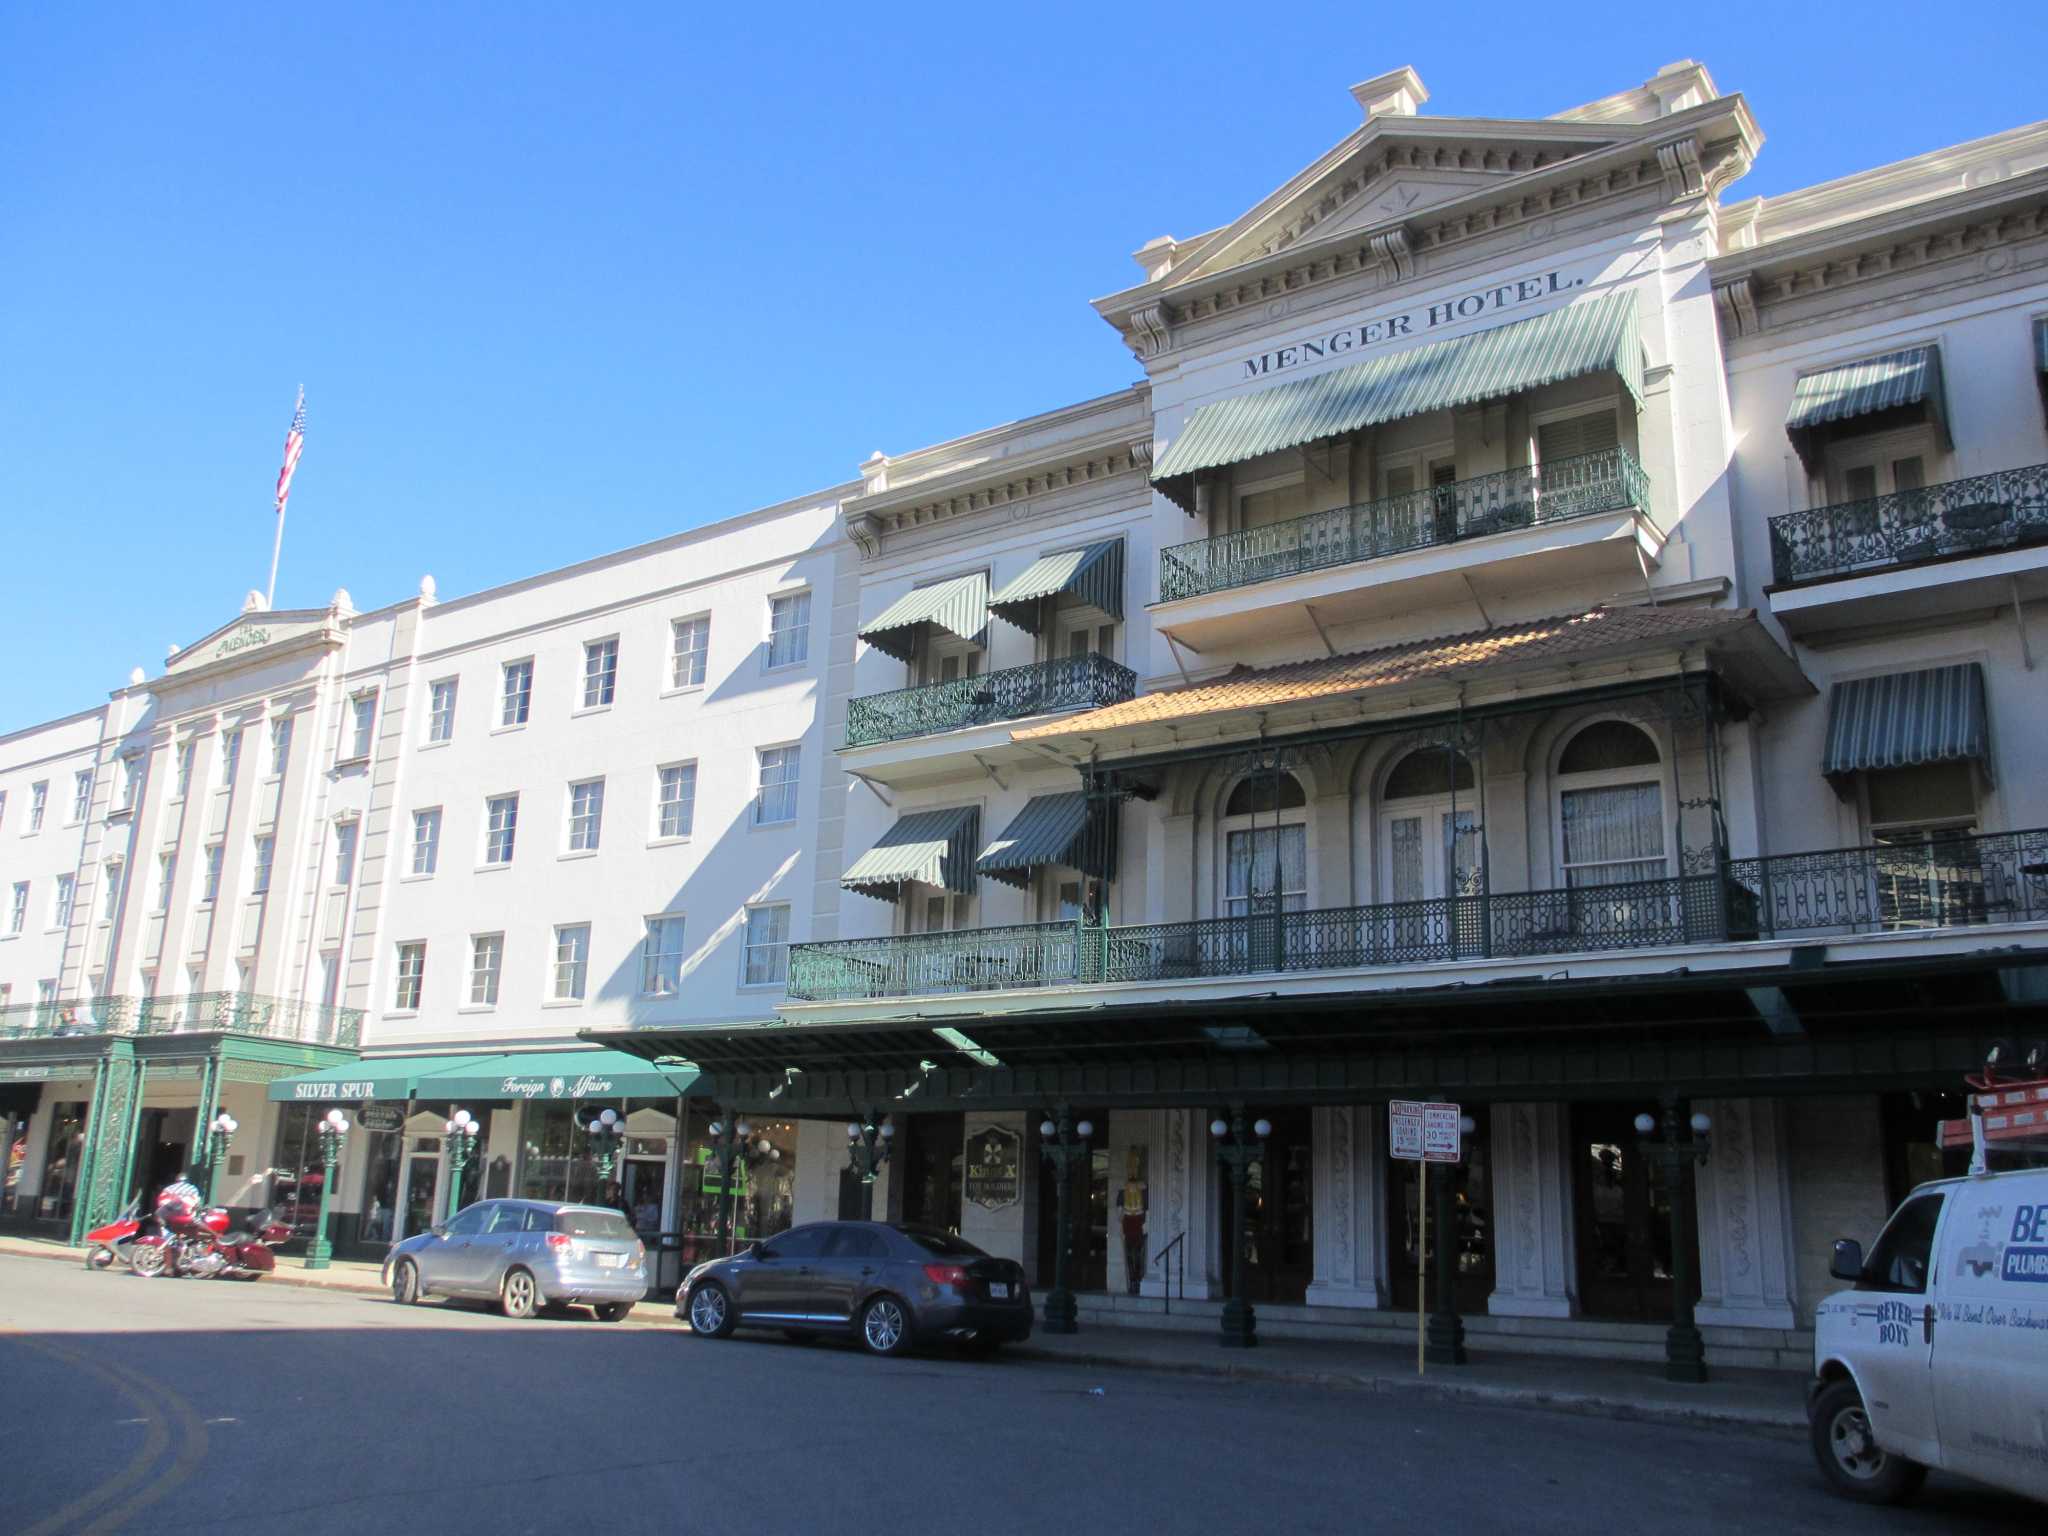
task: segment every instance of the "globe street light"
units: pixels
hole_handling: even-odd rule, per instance
[[[1054,1283],[1044,1302],[1044,1330],[1050,1334],[1072,1334],[1078,1331],[1077,1305],[1067,1277],[1072,1230],[1069,1211],[1070,1185],[1074,1168],[1085,1165],[1089,1156],[1089,1141],[1094,1128],[1087,1119],[1073,1125],[1068,1107],[1062,1103],[1056,1111],[1057,1123],[1050,1117],[1040,1123],[1041,1153],[1052,1166],[1056,1193],[1056,1238]]]
[[[718,1211],[718,1235],[726,1244],[728,1253],[732,1252],[734,1203],[737,1194],[735,1170],[746,1165],[748,1149],[746,1144],[754,1129],[742,1115],[730,1120],[714,1120],[708,1128],[712,1157],[720,1179],[720,1191]]]
[[[1673,1319],[1666,1336],[1666,1379],[1697,1384],[1708,1379],[1703,1337],[1696,1325],[1694,1289],[1696,1230],[1694,1203],[1688,1199],[1695,1165],[1703,1166],[1709,1157],[1712,1121],[1704,1111],[1683,1115],[1676,1092],[1660,1094],[1660,1116],[1642,1112],[1634,1120],[1641,1150],[1661,1164],[1671,1205],[1672,1245]]]
[[[349,1125],[346,1115],[339,1108],[330,1110],[317,1126],[324,1173],[315,1235],[304,1262],[306,1269],[324,1269],[330,1265],[331,1248],[327,1237],[331,1196]]]
[[[1222,1309],[1220,1343],[1226,1347],[1252,1348],[1257,1344],[1255,1312],[1245,1295],[1245,1193],[1249,1167],[1254,1161],[1263,1163],[1272,1127],[1267,1119],[1259,1118],[1251,1128],[1254,1140],[1246,1136],[1242,1105],[1233,1106],[1229,1123],[1219,1117],[1209,1125],[1219,1159],[1228,1171],[1232,1192],[1231,1295]]]
[[[210,1203],[218,1205],[220,1185],[226,1158],[239,1124],[232,1115],[222,1110],[209,1125],[208,1148]]]
[[[847,1124],[850,1160],[861,1179],[861,1220],[873,1220],[873,1187],[878,1169],[887,1162],[895,1130],[892,1120],[885,1118],[878,1126],[871,1111],[860,1121]]]
[[[482,1128],[467,1109],[457,1108],[444,1126],[448,1152],[449,1185],[444,1210],[443,1223],[452,1220],[459,1208],[461,1178],[476,1150]]]
[[[585,1129],[594,1153],[600,1186],[609,1182],[612,1176],[617,1152],[625,1131],[625,1125],[615,1109],[607,1107],[585,1125]]]

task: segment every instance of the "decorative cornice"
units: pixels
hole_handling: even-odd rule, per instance
[[[1405,227],[1398,227],[1372,235],[1367,244],[1374,258],[1384,285],[1406,280],[1414,275],[1416,265]]]
[[[1140,360],[1160,354],[1171,345],[1171,319],[1167,305],[1161,301],[1142,306],[1132,312],[1126,338]]]
[[[1751,278],[1745,274],[1726,282],[1715,282],[1712,290],[1724,337],[1755,335],[1760,325]]]
[[[1675,201],[1699,195],[1705,191],[1705,182],[1701,167],[1699,147],[1696,139],[1688,138],[1658,147],[1656,152],[1657,162],[1670,198]]]
[[[1068,449],[1034,464],[983,465],[971,474],[897,492],[878,493],[875,506],[862,505],[869,498],[855,497],[843,504],[842,521],[865,561],[879,554],[885,538],[1000,508],[1016,509],[1035,498],[1135,475],[1141,478],[1150,470],[1154,442],[1149,433]]]

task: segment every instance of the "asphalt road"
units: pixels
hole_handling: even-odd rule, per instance
[[[1063,1536],[1068,1532],[1658,1532],[2028,1532],[2044,1529],[2041,1508],[1937,1476],[1914,1507],[1866,1513],[1827,1494],[1799,1443],[1757,1437],[1344,1392],[1008,1361],[979,1364],[941,1357],[879,1362],[833,1344],[699,1340],[679,1328],[571,1317],[512,1324],[480,1311],[265,1284],[141,1280],[29,1259],[0,1259],[0,1534],[54,1536],[94,1530],[525,1533],[819,1533],[942,1529]]]

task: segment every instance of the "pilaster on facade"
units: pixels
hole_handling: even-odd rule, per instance
[[[1340,1106],[1312,1110],[1313,1275],[1304,1298],[1310,1306],[1368,1309],[1386,1306],[1386,1169],[1381,1112],[1373,1106]]]
[[[1568,1162],[1565,1123],[1568,1107],[1555,1102],[1516,1102],[1491,1106],[1489,1151],[1493,1173],[1492,1224],[1495,1288],[1488,1301],[1490,1315],[1568,1319],[1578,1313],[1571,1170]]]
[[[1696,1314],[1700,1325],[1787,1329],[1797,1326],[1789,1165],[1784,1149],[1782,1100],[1726,1098],[1704,1101],[1697,1106],[1712,1118],[1710,1155],[1696,1172],[1701,1297]]]
[[[1182,1240],[1174,1258],[1149,1270],[1141,1284],[1142,1296],[1208,1300],[1223,1293],[1217,1214],[1219,1190],[1216,1162],[1205,1112],[1180,1108],[1152,1111],[1156,1118],[1153,1144],[1163,1165],[1154,1179],[1159,1188],[1148,1225],[1152,1254],[1161,1256],[1177,1237]]]

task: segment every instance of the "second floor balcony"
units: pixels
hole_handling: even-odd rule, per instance
[[[1093,653],[1050,660],[854,699],[849,704],[845,748],[856,749],[1063,711],[1098,707],[1128,700],[1136,694],[1136,674],[1108,658]]]
[[[355,1049],[360,1043],[362,1010],[244,992],[227,991],[161,995],[150,997],[119,996],[52,999],[0,1008],[0,1041],[117,1035],[150,1036],[221,1031],[316,1045]]]

